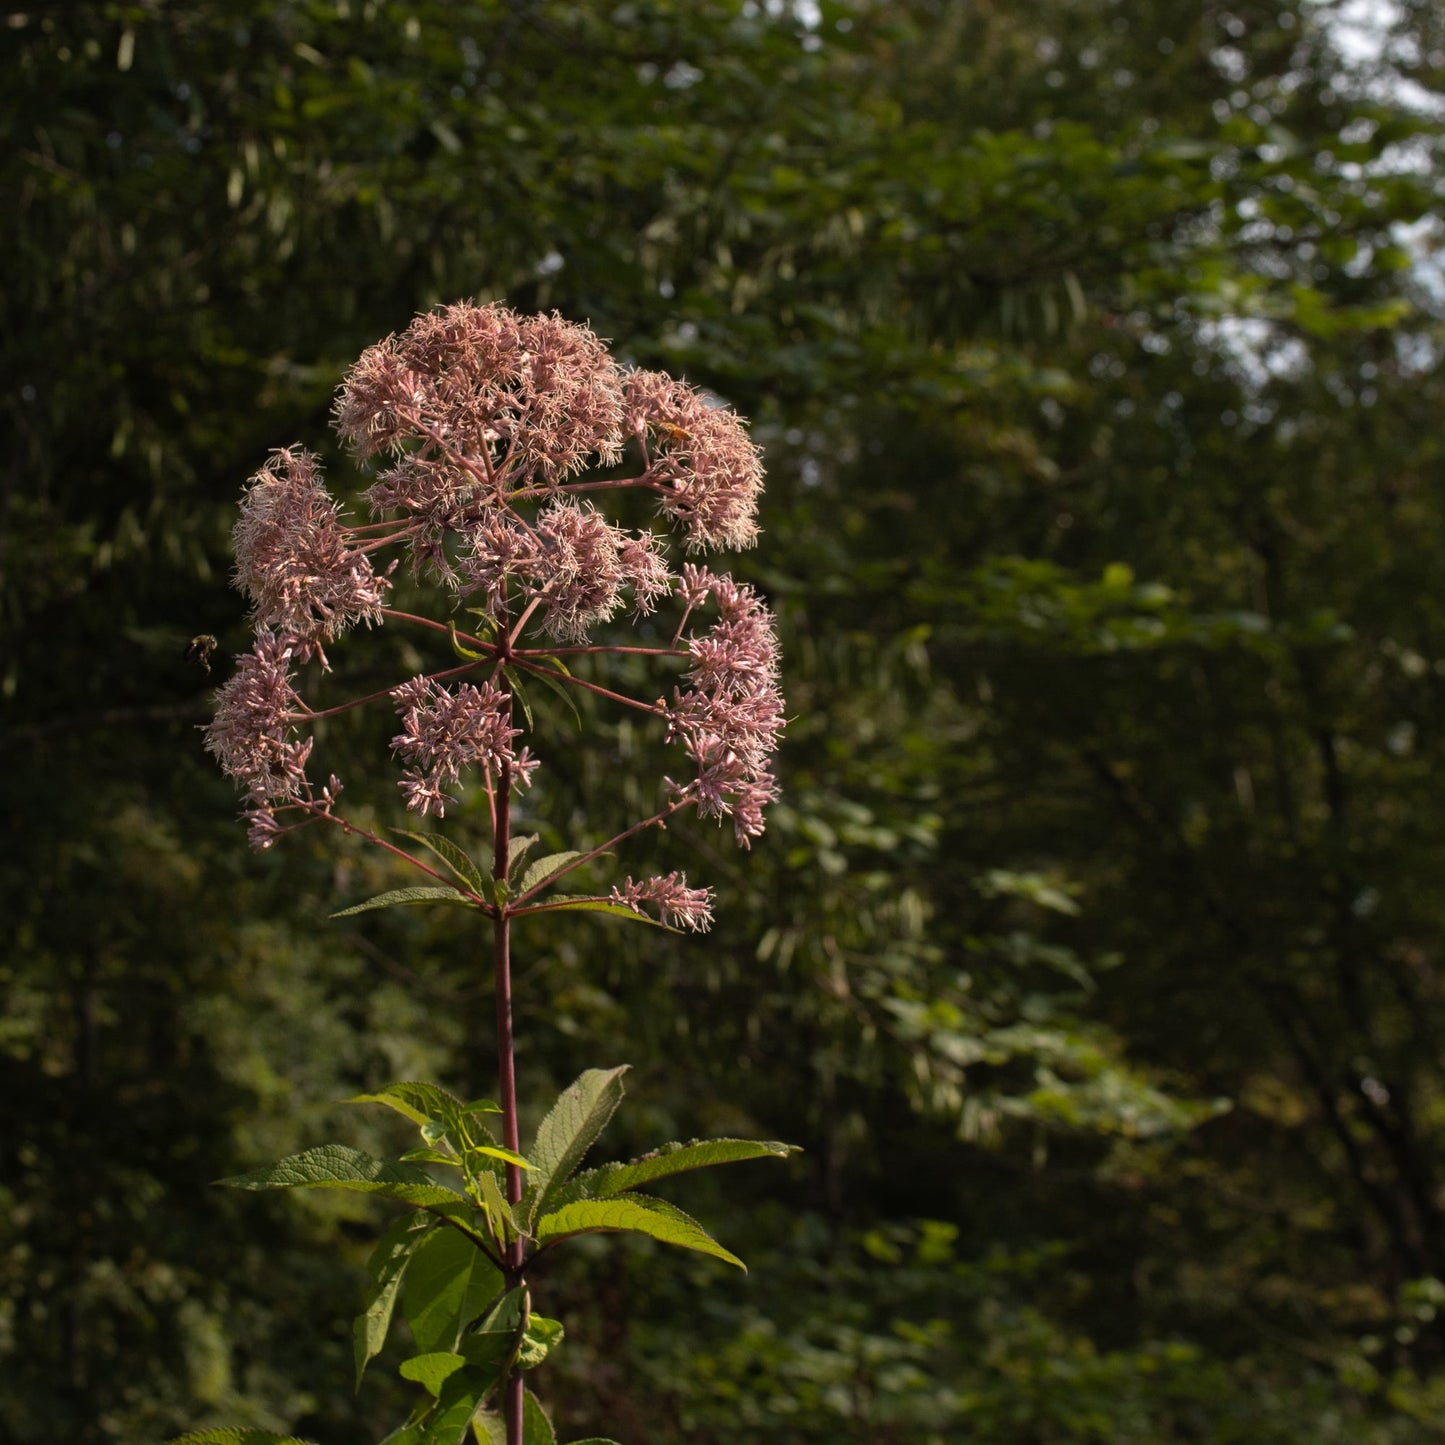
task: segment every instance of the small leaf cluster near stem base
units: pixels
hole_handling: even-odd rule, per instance
[[[458,1445],[474,1422],[485,1421],[508,1377],[535,1369],[564,1338],[561,1324],[533,1311],[530,1290],[513,1260],[520,1249],[522,1267],[572,1237],[588,1233],[633,1233],[745,1267],[697,1222],[669,1202],[632,1192],[639,1185],[700,1168],[792,1154],[795,1147],[774,1142],[725,1139],[672,1143],[641,1157],[580,1172],[580,1164],[622,1101],[625,1067],[585,1071],[554,1103],[522,1156],[497,1144],[486,1120],[497,1118],[498,1106],[487,1100],[467,1103],[435,1085],[405,1081],[348,1102],[386,1106],[418,1127],[423,1147],[397,1159],[382,1160],[341,1144],[322,1145],[221,1184],[240,1189],[336,1188],[380,1194],[412,1207],[384,1231],[369,1260],[370,1287],[353,1327],[357,1384],[382,1348],[399,1305],[416,1352],[401,1363],[398,1373],[424,1390],[408,1422],[387,1439],[394,1445]],[[529,1394],[523,1441],[553,1439],[541,1405]],[[528,1183],[515,1204],[503,1197],[507,1168],[524,1170]],[[413,1161],[418,1153],[452,1173],[453,1184],[443,1184]],[[263,1445],[242,1434],[236,1445]]]

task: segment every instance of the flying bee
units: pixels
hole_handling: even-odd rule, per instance
[[[186,662],[199,665],[209,674],[211,670],[211,660],[218,646],[218,639],[212,634],[198,634],[191,639],[185,649],[184,656]]]

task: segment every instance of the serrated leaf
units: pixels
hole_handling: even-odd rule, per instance
[[[514,916],[525,916],[536,913],[560,911],[586,911],[604,913],[674,933],[682,932],[628,906],[600,896],[576,895],[555,895],[541,903],[528,905],[518,910]]]
[[[400,1217],[384,1232],[373,1251],[367,1266],[372,1279],[362,1310],[353,1321],[353,1342],[357,1389],[359,1387],[367,1365],[383,1347],[405,1272],[418,1245],[433,1228],[445,1228],[434,1217],[423,1212],[413,1212]]]
[[[697,1169],[767,1157],[784,1158],[800,1151],[798,1147],[777,1142],[734,1139],[713,1139],[669,1144],[629,1162],[604,1165],[576,1178],[572,1183],[579,1189],[578,1198],[608,1198],[657,1179]]]
[[[214,1428],[196,1432],[192,1432],[171,1440],[167,1445],[313,1445],[296,1437],[258,1429],[224,1428]]]
[[[527,1152],[534,1169],[522,1216],[529,1223],[544,1210],[551,1194],[565,1183],[612,1116],[623,1096],[621,1077],[628,1070],[626,1065],[610,1070],[587,1070],[562,1093],[539,1127],[534,1142]]]
[[[422,844],[438,857],[451,871],[475,893],[481,895],[485,892],[487,876],[474,859],[456,844],[443,835],[394,830],[401,836]]]
[[[746,1270],[744,1263],[715,1241],[697,1221],[667,1202],[646,1196],[627,1195],[608,1199],[575,1201],[540,1217],[534,1235],[540,1246],[579,1233],[610,1232],[628,1232],[642,1234],[664,1243],[710,1255]]]
[[[456,1229],[446,1228],[427,1237],[417,1249],[406,1275],[402,1296],[402,1311],[410,1327],[414,1341],[420,1353],[455,1350],[465,1329],[503,1288],[502,1275],[471,1239]]]
[[[533,862],[527,869],[517,886],[517,896],[523,896],[564,870],[571,863],[585,854],[579,850],[572,850],[549,855]]]
[[[533,1314],[528,1321],[517,1358],[517,1367],[524,1371],[536,1368],[563,1339],[565,1332],[561,1321]]]
[[[387,891],[364,902],[330,914],[330,919],[338,919],[366,912],[396,906],[413,906],[428,903],[437,903],[474,909],[481,906],[451,887],[409,887]]]
[[[406,1163],[381,1161],[364,1152],[344,1145],[331,1144],[313,1148],[247,1174],[216,1181],[223,1186],[252,1190],[307,1187],[329,1187],[379,1194],[421,1207],[460,1205],[465,1208],[464,1196],[434,1183],[425,1172]]]
[[[449,1129],[468,1108],[458,1098],[439,1086],[420,1081],[402,1081],[388,1085],[378,1092],[358,1094],[344,1101],[353,1104],[376,1103],[392,1109],[419,1126],[434,1121]]]
[[[402,1363],[398,1368],[398,1373],[406,1380],[420,1384],[435,1398],[439,1395],[442,1386],[447,1378],[466,1365],[464,1357],[459,1354],[443,1351],[438,1351],[413,1356]]]

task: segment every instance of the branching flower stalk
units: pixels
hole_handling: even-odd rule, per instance
[[[351,521],[328,493],[317,457],[299,447],[276,452],[249,483],[234,534],[237,584],[250,601],[256,638],[219,694],[205,744],[244,791],[251,843],[263,850],[300,828],[323,823],[363,837],[418,869],[435,886],[398,890],[345,912],[397,903],[458,902],[490,919],[499,1076],[500,1139],[491,1141],[476,1117],[493,1106],[463,1106],[438,1092],[374,1096],[420,1123],[427,1146],[417,1158],[463,1168],[474,1218],[425,1200],[421,1183],[392,1189],[483,1252],[501,1273],[501,1300],[482,1320],[460,1320],[448,1378],[497,1379],[474,1403],[500,1397],[507,1445],[521,1445],[526,1430],[525,1359],[540,1358],[523,1276],[528,1259],[566,1235],[593,1228],[638,1228],[657,1237],[673,1207],[628,1196],[648,1219],[633,1225],[583,1208],[622,1193],[572,1198],[557,1171],[581,1161],[550,1127],[561,1109],[620,1096],[619,1071],[584,1075],[543,1124],[530,1161],[521,1156],[514,1059],[510,929],[515,919],[553,911],[591,909],[702,931],[712,921],[713,895],[676,872],[617,883],[605,894],[560,894],[555,886],[645,829],[664,826],[682,809],[730,823],[738,844],[749,847],[777,790],[770,763],[783,722],[773,618],[755,590],[691,561],[672,571],[666,538],[647,526],[632,531],[609,518],[594,501],[612,493],[641,493],[689,554],[753,544],[762,475],[759,453],[738,416],[696,389],[658,372],[621,369],[591,330],[553,315],[523,316],[503,306],[462,303],[426,315],[364,352],[343,382],[335,408],[335,428],[359,460],[380,466],[368,494],[373,520]],[[530,841],[513,837],[514,799],[533,784],[541,761],[521,745],[527,690],[539,684],[562,694],[573,688],[656,720],[689,761],[681,779],[663,778],[657,809],[600,845],[523,864]],[[389,838],[342,813],[340,779],[312,782],[313,725],[343,712],[386,705],[396,712],[400,800],[418,817],[442,819],[473,776],[485,787],[492,831],[489,869],[437,832],[401,832]],[[340,704],[314,709],[300,696],[300,676],[329,672],[328,648],[357,626],[403,625],[447,648],[446,665]],[[638,698],[572,671],[576,658],[644,657],[676,670],[670,698]],[[666,647],[593,640],[623,611],[647,618],[669,599],[680,611]],[[445,600],[444,617],[404,612],[387,603],[401,561]],[[437,1382],[432,1406],[397,1439],[448,1440],[447,1387]],[[290,1176],[256,1182],[382,1188],[316,1172],[298,1155]],[[496,1362],[474,1343],[513,1319],[516,1345]],[[741,1141],[711,1141],[732,1160],[784,1149]],[[670,1241],[732,1258],[688,1220],[697,1235]],[[726,1160],[697,1153],[678,1169]],[[637,1179],[675,1171],[647,1166]]]

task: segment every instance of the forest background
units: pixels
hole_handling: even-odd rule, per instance
[[[1445,15],[1433,1],[1071,0],[735,3],[731,0],[15,4],[0,20],[3,469],[0,473],[0,932],[0,1439],[148,1444],[208,1422],[290,1429],[329,1445],[376,1439],[403,1409],[384,1369],[352,1395],[348,1326],[381,1210],[327,1196],[234,1197],[209,1182],[329,1137],[390,1142],[383,1122],[337,1117],[333,1101],[405,1076],[493,1089],[482,964],[448,919],[402,911],[331,923],[325,914],[396,881],[381,863],[318,842],[254,856],[197,729],[247,632],[227,540],[241,485],[276,445],[328,446],[332,390],[360,349],[439,301],[494,298],[588,322],[627,360],[686,374],[749,415],[770,467],[762,545],[736,565],[780,611],[789,709],[781,805],[750,856],[718,852],[710,826],[670,829],[655,857],[721,884],[716,929],[700,940],[565,923],[529,934],[518,962],[522,1099],[542,1100],[586,1065],[635,1065],[611,1155],[717,1130],[798,1141],[793,1164],[680,1182],[671,1194],[751,1263],[746,1280],[612,1242],[546,1283],[569,1340],[543,1387],[567,1429],[642,1442],[1408,1442],[1445,1438],[1445,606],[1441,228]],[[606,834],[656,741],[597,714],[548,757],[554,842]],[[199,633],[220,638],[210,677],[183,653]],[[365,651],[393,674],[385,631]]]

